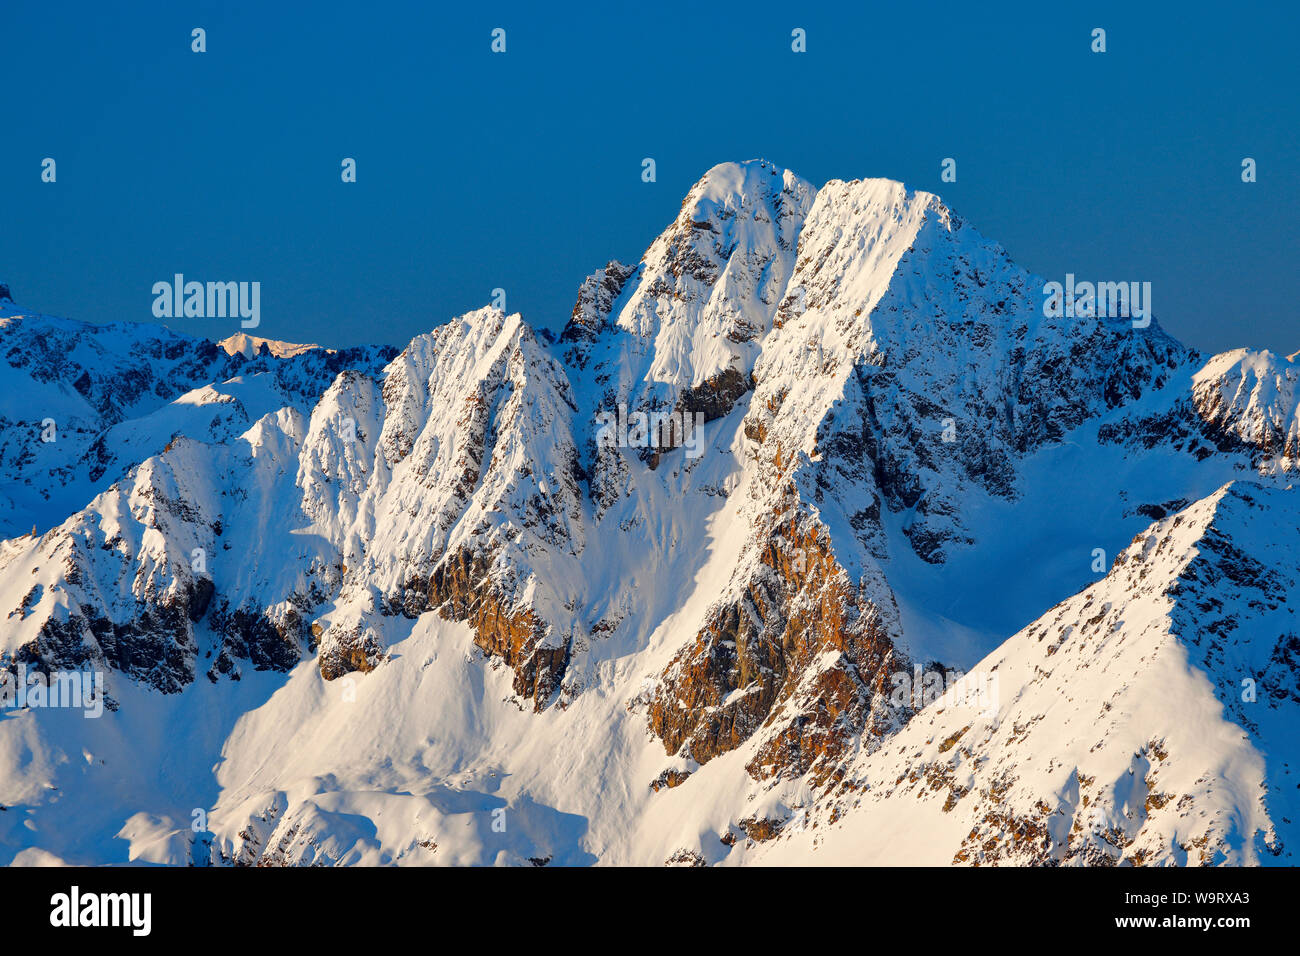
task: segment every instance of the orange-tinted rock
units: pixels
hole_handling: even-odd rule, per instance
[[[677,787],[686,781],[692,773],[688,770],[666,769],[650,785],[652,791],[658,792],[662,789],[669,789]]]
[[[383,652],[373,635],[360,629],[345,633],[331,633],[332,642],[327,647],[323,648],[318,658],[320,673],[327,682],[353,672],[369,673],[385,659]]]
[[[708,624],[667,666],[649,710],[649,724],[669,752],[690,756],[701,764],[736,747],[760,730],[768,735],[748,769],[757,779],[814,771],[816,783],[833,777],[836,764],[855,746],[859,733],[878,736],[897,723],[899,716],[887,710],[888,674],[908,665],[897,657],[885,614],[855,588],[834,558],[824,526],[790,507],[782,518],[774,514],[757,569],[738,598],[716,607]]]
[[[739,821],[737,825],[743,830],[748,838],[757,842],[762,842],[776,837],[780,832],[783,822],[767,818],[750,817]]]
[[[521,697],[531,698],[537,711],[544,708],[558,688],[569,659],[569,642],[549,643],[547,625],[537,617],[531,608],[516,609],[509,605],[489,575],[491,557],[461,549],[438,565],[428,583],[427,606],[435,609],[444,619],[465,622],[474,629],[474,643],[487,654],[499,658],[514,671],[513,690]]]

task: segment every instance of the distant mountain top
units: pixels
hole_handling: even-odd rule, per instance
[[[264,355],[282,358],[292,357],[321,347],[314,344],[297,344],[247,335],[241,332],[216,342],[228,355],[240,354],[249,359]]]

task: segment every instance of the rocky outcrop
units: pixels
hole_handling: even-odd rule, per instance
[[[474,642],[486,653],[501,660],[514,671],[513,690],[520,697],[532,700],[535,710],[540,711],[549,703],[563,678],[569,655],[568,640],[553,640],[552,631],[529,607],[512,608],[496,586],[492,570],[493,561],[484,555],[463,550],[450,556],[439,564],[429,582],[427,605],[446,619],[466,622],[475,630]]]
[[[225,599],[213,611],[207,624],[221,638],[214,662],[208,673],[209,678],[215,680],[217,675],[238,677],[238,661],[247,661],[257,670],[287,670],[296,665],[311,639],[307,614],[314,603],[299,598],[300,606],[296,606],[290,600],[285,607],[252,609],[232,608]]]
[[[663,674],[648,711],[650,727],[667,749],[703,764],[758,734],[762,742],[748,769],[756,779],[808,773],[816,784],[829,779],[865,734],[869,741],[895,726],[902,715],[888,712],[886,689],[891,671],[909,666],[896,649],[897,613],[888,592],[853,586],[836,561],[825,528],[813,520],[776,513],[758,551],[757,567],[743,591],[714,607],[707,625],[673,660]]]
[[[382,645],[372,630],[360,624],[355,624],[349,628],[337,624],[329,630],[329,641],[321,641],[318,656],[318,665],[323,680],[332,681],[354,672],[367,673],[375,669],[385,658]],[[316,625],[318,636],[325,632]]]
[[[607,265],[586,279],[581,286],[570,318],[560,336],[559,343],[569,347],[566,353],[566,361],[580,367],[585,366],[587,359],[587,349],[607,327],[612,308],[630,278],[635,274],[637,267],[612,260]]]

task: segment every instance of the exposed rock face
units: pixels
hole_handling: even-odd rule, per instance
[[[48,620],[42,624],[38,638],[20,647],[13,655],[13,662],[26,664],[29,669],[43,672],[97,669],[112,669],[165,693],[178,692],[193,679],[194,640],[184,606],[161,602],[142,611],[137,619],[124,623],[116,623],[105,617],[90,619],[74,613],[64,621]]]
[[[355,624],[350,630],[345,630],[341,624],[329,630],[329,641],[322,644],[318,658],[320,673],[325,680],[332,681],[354,672],[367,673],[375,669],[386,658],[383,649],[377,637],[372,630]]]
[[[475,630],[475,642],[485,653],[498,658],[514,670],[514,692],[521,697],[532,700],[536,710],[541,710],[551,699],[558,687],[568,661],[568,641],[555,642],[548,639],[548,628],[529,607],[514,610],[507,605],[494,582],[491,561],[462,550],[440,563],[430,580],[428,605],[447,619],[468,622]]]
[[[665,866],[694,868],[706,866],[706,862],[702,855],[692,850],[681,849],[672,854],[665,862]]]
[[[772,839],[778,835],[784,822],[766,818],[756,818],[752,817],[739,821],[738,824],[750,840],[761,842]]]
[[[899,715],[887,713],[886,689],[891,671],[909,667],[893,646],[898,633],[897,611],[887,590],[876,592],[853,587],[836,562],[824,527],[809,519],[774,514],[771,529],[758,540],[756,568],[743,592],[716,605],[704,630],[668,665],[649,711],[650,726],[668,750],[702,763],[738,746],[761,728],[764,741],[748,769],[756,778],[809,773],[815,782],[822,783],[861,740],[864,746],[896,725]]]
[[[677,411],[692,416],[701,415],[706,423],[722,418],[729,413],[739,398],[752,387],[749,377],[732,367],[712,376],[699,385],[686,390],[679,397]]]
[[[636,271],[637,267],[613,260],[583,282],[570,318],[560,337],[561,344],[576,344],[566,354],[566,361],[577,366],[586,365],[586,347],[597,338],[606,326],[615,303],[622,292],[628,280]]]
[[[301,603],[301,608],[288,601],[288,607],[253,608],[230,608],[228,600],[212,612],[208,625],[221,639],[214,663],[207,674],[214,681],[218,675],[236,677],[239,673],[237,661],[247,661],[256,669],[288,670],[297,663],[310,640],[309,627],[305,616],[318,601],[312,602],[295,595]]]
[[[672,789],[686,782],[692,771],[673,768],[669,768],[662,772],[650,785],[652,792],[658,792],[664,789]]]

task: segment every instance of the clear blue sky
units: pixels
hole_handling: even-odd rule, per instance
[[[180,272],[199,280],[260,280],[263,336],[333,345],[405,340],[506,290],[509,306],[537,326],[561,327],[582,279],[611,257],[634,261],[675,214],[688,187],[715,162],[763,156],[814,181],[884,175],[937,193],[1025,267],[1046,277],[1152,281],[1156,317],[1186,342],[1210,351],[1248,344],[1290,353],[1300,348],[1293,290],[1300,208],[1297,18],[1293,4],[979,3],[801,5],[788,3],[501,4],[379,3],[67,3],[6,0],[3,18],[0,274],[19,303],[79,319],[153,321],[151,284]],[[219,338],[237,329],[230,320],[177,320],[171,326]],[[358,183],[340,182],[342,157],[358,159]],[[507,54],[490,53],[490,30],[507,29]],[[1106,28],[1108,53],[1090,53],[1092,27]],[[1259,182],[1241,183],[1242,157],[1257,159]],[[206,28],[208,53],[190,52],[190,30]],[[958,182],[940,182],[941,159],[957,158]],[[790,30],[807,30],[808,53],[791,53]],[[40,182],[41,159],[57,159],[57,183]],[[658,182],[641,182],[641,159],[656,158]]]

